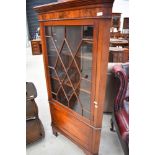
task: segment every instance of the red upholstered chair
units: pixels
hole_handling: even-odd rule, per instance
[[[114,101],[114,105],[111,122],[111,131],[114,131],[114,125],[116,130],[125,155],[128,155],[129,153],[129,64],[123,64],[121,65],[117,65],[113,67],[113,72],[116,78],[116,82],[119,82],[119,87],[118,92],[116,96]]]

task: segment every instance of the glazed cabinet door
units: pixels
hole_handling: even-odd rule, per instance
[[[95,57],[94,44],[94,37],[93,33],[95,32],[94,25],[86,25],[88,24],[82,25],[64,25],[66,24],[61,25],[57,24],[58,25],[45,25],[44,28],[46,52],[48,66],[48,70],[50,78],[49,79],[50,81],[52,100],[59,104],[63,105],[85,118],[92,122],[93,116],[92,104],[94,99],[95,80],[96,64],[94,59]]]

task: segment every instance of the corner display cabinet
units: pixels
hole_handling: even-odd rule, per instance
[[[59,0],[58,2],[34,7],[34,9],[38,14],[38,19],[40,24],[41,38],[45,72],[47,87],[48,97],[51,115],[53,133],[57,136],[57,132],[61,133],[70,139],[84,150],[87,155],[97,155],[99,151],[100,138],[101,132],[104,102],[106,83],[106,78],[109,50],[110,31],[113,0]]]

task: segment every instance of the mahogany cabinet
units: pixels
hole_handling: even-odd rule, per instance
[[[97,155],[99,150],[100,138],[102,123],[106,82],[106,78],[109,50],[110,31],[112,11],[113,0],[61,0],[57,2],[34,7],[38,14],[38,18],[40,25],[41,38],[45,72],[48,96],[49,104],[50,107],[53,133],[57,136],[58,131],[70,139],[84,150],[87,155]]]

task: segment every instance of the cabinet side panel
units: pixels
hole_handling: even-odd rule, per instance
[[[105,94],[106,84],[106,78],[108,59],[109,54],[109,50],[110,30],[111,20],[109,19],[105,19],[103,20],[99,20],[99,31],[98,42],[97,59],[97,71],[96,88],[96,99],[97,105],[95,109],[94,107],[94,126],[99,128],[103,127],[102,126],[103,111]],[[93,134],[93,144],[92,146],[93,152],[98,152],[100,141],[100,136],[101,132],[99,131],[94,131]]]
[[[108,60],[109,55],[109,51],[110,33],[110,24],[111,20],[107,19],[104,19],[99,21],[99,33],[98,40],[97,61],[97,71],[96,88],[96,101],[98,105],[98,107],[93,111],[95,111],[94,122],[94,126],[97,127],[101,127],[102,124],[101,123],[102,121],[104,100],[106,87],[106,81],[107,75],[106,77],[107,72]]]

